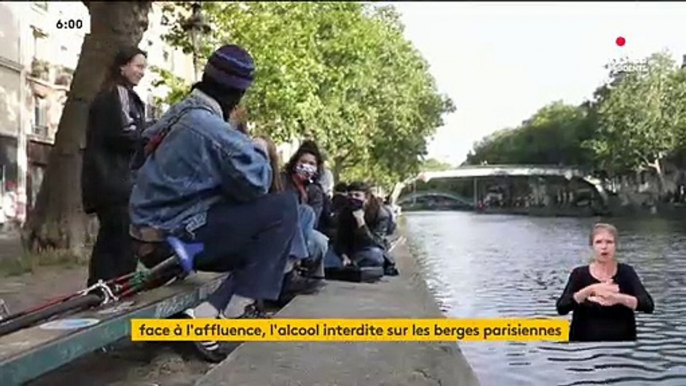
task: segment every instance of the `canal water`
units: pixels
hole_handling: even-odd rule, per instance
[[[482,215],[466,212],[407,212],[406,216],[411,248],[418,258],[431,290],[446,316],[460,318],[520,317],[558,317],[555,304],[573,267],[588,263],[591,253],[588,243],[588,234],[595,218],[545,218],[499,215]],[[638,342],[620,343],[574,344],[546,342],[523,343],[513,342],[461,342],[460,347],[484,386],[534,386],[611,385],[632,386],[647,385],[686,386],[686,221],[654,219],[612,219],[620,233],[617,258],[633,265],[656,303],[655,313],[651,315],[638,314]]]

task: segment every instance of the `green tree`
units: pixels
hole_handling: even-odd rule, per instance
[[[627,62],[631,70],[616,74],[609,90],[598,103],[599,128],[596,137],[588,142],[589,147],[593,149],[602,168],[616,174],[637,171],[645,169],[653,169],[662,180],[663,176],[663,162],[677,147],[684,125],[684,84],[672,58],[666,53],[657,53],[638,63]]]
[[[421,171],[440,171],[449,170],[454,168],[454,166],[448,163],[443,162],[433,158],[428,159],[424,160],[421,167]]]
[[[359,100],[375,118],[367,128],[366,134],[370,144],[358,143],[357,149],[367,151],[368,163],[375,165],[370,169],[378,172],[372,175],[376,179],[402,180],[419,171],[422,157],[426,156],[428,139],[432,136],[437,128],[443,125],[443,115],[455,111],[453,103],[449,98],[437,92],[435,82],[429,71],[428,64],[414,47],[403,35],[404,28],[400,21],[399,15],[393,7],[368,8],[371,25],[367,36],[375,38],[364,61],[367,65],[366,75],[360,80],[372,82]],[[348,164],[341,164],[349,173],[355,172],[356,167],[370,168],[364,162],[365,156],[360,156],[358,150],[355,157],[348,157]],[[354,44],[347,44],[347,49],[352,51],[356,48]],[[355,148],[348,146],[348,151]]]
[[[577,107],[569,106],[556,102],[543,108],[517,128],[498,131],[476,143],[466,162],[470,164],[488,163],[492,164],[505,163],[558,164],[581,166],[604,171],[611,175],[618,175],[652,169],[663,183],[663,163],[668,160],[682,166],[686,164],[686,70],[676,68],[675,62],[666,51],[652,55],[642,61],[634,62],[624,59],[608,64],[609,81],[594,91],[593,98]]]
[[[246,96],[244,103],[248,106],[252,119],[260,132],[268,133],[277,141],[287,141],[301,134],[306,123],[315,117],[318,101],[316,97],[317,84],[313,81],[315,74],[320,71],[315,50],[317,42],[314,38],[317,25],[313,22],[317,20],[315,3],[287,2],[268,3],[260,2],[206,2],[201,4],[208,23],[213,26],[212,31],[203,38],[198,54],[200,64],[204,63],[214,49],[229,42],[241,45],[249,51],[256,63],[256,81]],[[164,37],[171,45],[182,48],[186,53],[193,50],[189,35],[182,27],[182,23],[190,8],[189,2],[176,2],[164,9],[172,27],[171,32]],[[187,92],[186,86],[172,80],[170,74],[162,74],[168,86],[176,92],[180,87]],[[167,101],[175,101],[181,93],[175,93],[175,97]]]
[[[244,3],[203,3],[204,11],[215,28],[205,39],[199,56],[206,58],[216,47],[229,41],[245,47],[255,59],[257,66],[256,81],[245,100],[258,132],[268,134],[277,141],[287,141],[299,137],[314,139],[329,152],[335,177],[393,180],[418,170],[429,137],[442,122],[442,114],[455,110],[452,101],[438,93],[425,61],[403,35],[397,12],[391,7],[376,7],[356,2]],[[189,36],[179,25],[189,5],[176,3],[174,7],[166,10],[174,26],[167,39],[175,46],[190,50]],[[174,87],[173,79],[166,73],[167,85]]]
[[[669,113],[674,117],[674,125],[676,140],[676,146],[674,150],[670,155],[670,160],[678,166],[682,168],[686,166],[686,67],[674,72],[670,78],[670,84],[668,100],[670,101],[668,109]]]
[[[153,87],[168,87],[168,92],[163,98],[155,97],[153,103],[160,107],[164,108],[164,110],[170,106],[182,100],[188,93],[191,87],[184,79],[175,75],[171,71],[155,66],[151,66],[151,71],[157,75],[157,79],[152,84]]]
[[[592,138],[595,132],[595,116],[591,107],[586,104],[578,107],[564,104],[558,101],[543,107],[517,128],[499,130],[476,143],[467,158],[466,164],[543,164],[548,165],[591,166],[593,153],[583,143]]]
[[[81,254],[86,240],[87,218],[82,209],[80,184],[81,162],[81,153],[84,146],[89,104],[97,93],[106,73],[118,50],[127,46],[137,46],[148,27],[148,16],[152,3],[147,1],[129,2],[83,2],[89,9],[91,20],[91,32],[85,36],[80,55],[66,103],[59,123],[54,146],[50,154],[47,170],[37,198],[36,206],[30,213],[23,231],[24,246],[33,251],[42,250],[47,248],[66,249],[76,254]]]

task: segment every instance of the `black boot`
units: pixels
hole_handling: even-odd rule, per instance
[[[268,304],[271,306],[276,306],[279,308],[283,307],[291,301],[296,295],[311,295],[317,293],[324,283],[322,279],[307,278],[300,275],[297,269],[294,269],[284,276],[284,280],[279,298],[274,304]]]

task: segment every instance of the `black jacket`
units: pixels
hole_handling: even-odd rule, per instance
[[[119,205],[127,205],[132,188],[131,166],[131,159],[140,140],[141,133],[144,127],[145,117],[145,106],[135,91],[127,88],[125,93],[121,95],[117,87],[100,92],[90,105],[87,127],[86,139],[87,143],[83,155],[83,163],[81,179],[82,201],[86,213],[92,213],[97,211],[101,208]],[[127,98],[129,102],[127,112],[123,109]]]
[[[307,202],[303,202],[302,197],[292,178],[292,176],[287,173],[283,172],[281,174],[283,185],[285,191],[293,192],[297,197],[299,203],[309,205],[314,210],[316,219],[315,228],[318,228],[320,218],[324,209],[324,204],[325,194],[320,184],[316,182],[311,183],[306,186],[305,191],[307,195]]]
[[[377,247],[386,251],[388,248],[386,237],[392,220],[390,214],[382,207],[374,213],[365,213],[365,226],[359,227],[349,208],[344,208],[338,217],[336,235],[334,242],[334,249],[339,255],[344,253],[351,257],[355,253],[367,247]]]
[[[346,206],[348,201],[348,196],[337,193],[331,198],[325,195],[323,209],[320,218],[318,230],[325,234],[330,239],[334,241],[337,229],[337,220],[339,215]]]

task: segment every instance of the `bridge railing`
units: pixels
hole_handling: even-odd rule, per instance
[[[471,207],[475,204],[473,199],[466,198],[459,195],[449,193],[433,191],[429,191],[427,192],[415,192],[399,196],[395,203],[399,205],[409,202],[416,198],[429,197],[436,197],[447,198]]]
[[[601,183],[594,178],[594,171],[584,167],[576,166],[550,165],[536,164],[488,164],[484,165],[464,165],[456,168],[440,171],[431,171],[423,172],[402,182],[397,184],[392,193],[392,201],[396,202],[406,187],[411,184],[419,180],[425,182],[436,179],[453,178],[471,178],[505,176],[563,176],[567,178],[577,177],[585,180],[596,188],[604,200],[606,200],[604,189]],[[530,169],[530,173],[521,172],[522,169]],[[485,171],[482,176],[477,172],[481,170]],[[513,173],[508,173],[511,171],[517,171]]]

